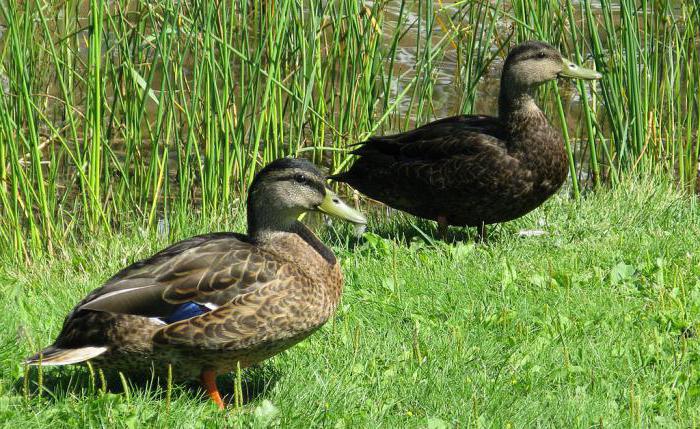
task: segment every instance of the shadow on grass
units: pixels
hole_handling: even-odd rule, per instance
[[[87,366],[81,367],[59,367],[43,368],[42,379],[40,383],[38,368],[33,367],[13,384],[12,392],[18,395],[33,398],[39,396],[40,389],[43,397],[51,403],[56,403],[68,396],[83,398],[98,395],[102,392],[121,394],[127,392],[131,395],[144,396],[156,401],[165,401],[168,395],[167,381],[153,376],[127,376],[122,380],[118,372],[105,371],[102,378],[97,371],[91,373]],[[282,374],[271,364],[261,364],[242,370],[241,386],[243,405],[263,397],[275,386]],[[225,374],[218,377],[217,382],[221,395],[227,403],[232,403],[236,389],[235,374]],[[210,400],[199,383],[195,381],[173,384],[173,390],[183,390],[205,402]],[[125,388],[124,380],[127,384]]]
[[[448,228],[447,237],[443,239],[439,232],[435,221],[419,218],[381,205],[381,209],[370,210],[370,221],[364,230],[383,239],[393,241],[400,245],[409,245],[413,243],[422,242],[429,246],[444,244],[450,245],[462,243],[472,243],[489,245],[518,234],[518,229],[510,222],[485,225],[485,237],[481,237],[481,228],[452,226]],[[351,251],[363,246],[366,242],[366,236],[358,236],[353,230],[354,226],[344,222],[310,216],[306,223],[321,234],[321,240],[328,244]],[[327,228],[318,228],[324,223]]]
[[[447,231],[447,237],[443,239],[437,229],[437,223],[429,220],[404,216],[394,216],[395,220],[388,222],[383,222],[378,225],[375,223],[370,225],[367,230],[385,239],[391,240],[403,244],[408,244],[418,241],[422,241],[428,244],[433,244],[437,242],[442,242],[446,244],[467,243],[487,243],[500,241],[504,234],[509,234],[509,231],[500,224],[486,225],[485,241],[479,233],[481,228],[471,227],[464,227],[450,226]]]

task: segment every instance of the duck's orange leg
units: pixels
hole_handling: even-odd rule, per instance
[[[217,387],[216,380],[217,375],[215,371],[211,370],[202,370],[200,377],[201,381],[207,392],[209,396],[216,404],[221,410],[225,409],[225,406]]]

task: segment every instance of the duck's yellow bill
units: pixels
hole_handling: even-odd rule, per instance
[[[348,205],[344,202],[332,191],[327,188],[325,189],[325,197],[323,201],[318,207],[319,210],[329,215],[341,218],[356,224],[366,224],[367,220],[363,214]]]
[[[585,79],[589,80],[598,79],[602,78],[602,74],[594,70],[589,69],[579,66],[573,62],[565,58],[562,58],[563,64],[563,70],[558,74],[561,76],[573,78]]]

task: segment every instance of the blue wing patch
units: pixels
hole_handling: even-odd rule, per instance
[[[195,317],[203,314],[210,311],[209,307],[193,302],[187,302],[177,307],[173,313],[166,317],[161,318],[165,323],[170,324]]]

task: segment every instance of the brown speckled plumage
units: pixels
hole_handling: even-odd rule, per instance
[[[133,374],[154,371],[163,377],[171,364],[175,380],[195,379],[208,371],[219,374],[234,370],[239,362],[242,369],[273,356],[307,337],[325,323],[334,312],[342,291],[342,274],[336,257],[296,218],[302,212],[319,208],[323,210],[331,193],[324,187],[322,174],[307,161],[283,159],[271,164],[260,173],[252,185],[249,200],[249,236],[232,233],[217,233],[198,236],[179,242],[144,260],[125,268],[82,300],[66,318],[61,332],[53,345],[26,360],[31,364],[62,364],[80,362],[72,356],[81,353],[97,366]],[[186,302],[208,307],[202,314],[171,323],[163,320]],[[352,211],[333,195],[333,203],[345,210]],[[361,219],[361,215],[351,213],[349,218]]]
[[[545,116],[535,104],[531,94],[535,87],[562,74],[562,64],[568,64],[554,48],[541,42],[526,42],[513,49],[505,62],[502,75],[498,117],[462,115],[438,120],[411,131],[394,135],[370,138],[352,153],[359,156],[350,169],[330,178],[346,183],[374,199],[417,216],[459,226],[476,226],[506,221],[522,216],[540,205],[561,187],[568,173],[568,163],[560,132],[550,126]]]
[[[342,289],[342,277],[337,260],[330,264],[296,233],[279,232],[273,240],[258,246],[247,242],[242,235],[221,233],[194,237],[170,247],[148,259],[121,271],[101,288],[88,295],[67,318],[62,331],[54,345],[60,348],[72,348],[88,346],[109,346],[108,351],[92,359],[95,365],[134,373],[141,369],[149,372],[152,367],[164,373],[172,363],[175,379],[197,379],[203,365],[215,367],[220,373],[232,371],[240,359],[242,368],[259,362],[301,341],[324,323],[335,309]],[[206,302],[221,306],[202,315],[167,325],[154,317],[80,309],[94,298],[116,288],[161,285],[164,303]]]

